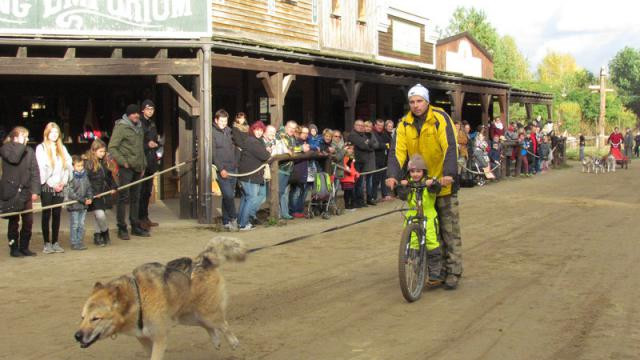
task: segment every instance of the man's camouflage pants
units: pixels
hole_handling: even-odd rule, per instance
[[[461,276],[463,271],[462,260],[462,246],[459,222],[458,200],[457,193],[436,198],[436,208],[438,213],[441,237],[444,253],[444,262],[447,273],[459,276]]]

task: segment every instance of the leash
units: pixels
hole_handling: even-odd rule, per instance
[[[132,283],[136,291],[136,298],[139,310],[138,313],[137,325],[140,331],[142,331],[144,326],[143,321],[143,315],[142,302],[139,287],[136,279],[135,274],[131,277]]]

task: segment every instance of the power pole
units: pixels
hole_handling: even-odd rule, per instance
[[[604,145],[604,136],[605,138],[604,129],[605,122],[606,104],[606,92],[612,92],[614,89],[606,89],[606,78],[608,75],[608,70],[606,66],[602,66],[600,72],[600,81],[599,85],[592,85],[588,88],[595,91],[592,92],[600,92],[600,107],[597,128],[596,145],[598,155],[600,152],[601,146]]]

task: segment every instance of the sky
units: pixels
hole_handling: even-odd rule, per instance
[[[617,52],[627,46],[640,49],[640,2],[634,1],[610,0],[597,2],[593,1],[561,0],[516,1],[498,0],[459,0],[443,1],[421,0],[386,0],[390,5],[425,17],[441,28],[445,28],[456,6],[474,7],[484,10],[490,22],[496,29],[500,35],[509,35],[514,37],[521,52],[526,56],[533,72],[548,51],[568,53],[574,56],[578,65],[598,75],[601,66],[607,64]]]

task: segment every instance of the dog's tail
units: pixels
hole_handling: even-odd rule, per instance
[[[222,264],[225,260],[236,261],[245,261],[248,249],[245,244],[240,239],[224,236],[217,236],[210,240],[205,248],[196,259],[196,263],[199,263],[205,267],[212,266],[216,267]]]

